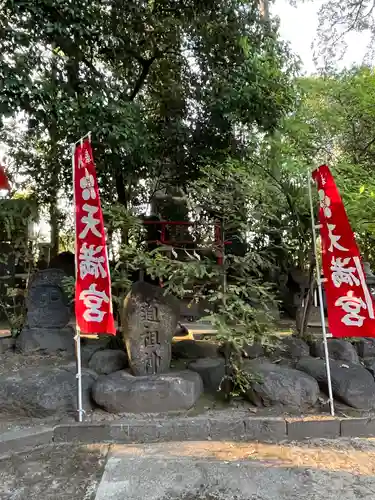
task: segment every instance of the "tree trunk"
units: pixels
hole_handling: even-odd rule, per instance
[[[266,22],[269,22],[270,18],[269,7],[269,1],[267,0],[259,0],[259,9],[261,16],[262,20]]]
[[[59,171],[59,165],[58,150],[57,146],[58,142],[57,121],[57,111],[55,105],[55,100],[51,107],[49,130],[50,140],[50,156],[49,160],[51,164],[50,190],[49,194],[50,198],[50,214],[51,236],[51,251],[50,258],[55,257],[59,252],[59,238],[60,234],[59,221],[59,211],[57,206],[59,183],[58,177]],[[52,91],[56,95],[58,86],[57,77],[57,72],[56,57],[53,52],[52,59],[51,75]]]
[[[51,249],[50,258],[55,257],[59,252],[60,235],[59,218],[59,211],[57,207],[57,199],[51,202],[50,207],[50,214],[51,236]],[[56,195],[57,197],[57,192]]]
[[[301,304],[300,313],[301,314],[297,314],[296,326],[298,333],[300,337],[304,337],[306,333],[307,328],[314,296],[315,284],[315,276],[314,278],[316,263],[315,256],[311,258],[310,264],[308,285],[308,291],[306,297],[302,299],[304,301],[304,305]]]

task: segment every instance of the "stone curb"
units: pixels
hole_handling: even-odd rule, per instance
[[[167,420],[131,420],[121,423],[80,423],[64,424],[53,427],[44,427],[24,429],[0,434],[0,457],[26,450],[33,447],[51,444],[75,443],[80,444],[105,443],[112,444],[125,444],[148,443],[167,441],[194,441],[205,440],[222,441],[226,440],[235,441],[258,441],[262,442],[301,441],[308,439],[330,439],[342,437],[351,438],[355,437],[362,438],[375,437],[375,419],[367,418],[350,418],[344,419],[323,417],[319,419],[288,419],[280,418],[248,417],[239,419],[195,417],[197,418],[179,418]]]
[[[35,428],[31,428],[14,431],[11,431],[0,434],[0,458],[7,455],[27,450],[34,447],[52,444],[54,439],[54,427],[37,427]]]

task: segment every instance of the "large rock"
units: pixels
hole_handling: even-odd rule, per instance
[[[375,355],[375,339],[371,338],[364,338],[359,340],[356,344],[358,355],[362,358],[367,358],[374,357]]]
[[[261,403],[265,406],[281,404],[290,407],[296,407],[313,406],[317,401],[319,394],[319,388],[318,384],[314,378],[300,371],[287,367],[265,362],[260,363],[256,360],[252,361],[248,361],[244,363],[244,370],[261,378],[261,382],[253,382],[252,389],[247,392],[248,399],[255,404]]]
[[[128,360],[127,355],[124,351],[118,350],[113,350],[108,349],[104,350],[99,350],[94,353],[91,358],[88,364],[89,368],[98,374],[109,374],[113,372],[127,368],[128,364]]]
[[[375,383],[374,378],[368,370],[359,364],[355,364],[334,360],[330,360],[330,368],[333,393],[334,397],[355,408],[362,408],[366,409],[375,407]],[[324,360],[311,358],[302,358],[297,365],[297,369],[304,371],[316,379],[323,390],[327,391],[327,379],[326,364]]]
[[[191,371],[187,371],[156,375],[135,377],[124,371],[119,371],[106,376],[102,376],[94,383],[92,394],[94,400],[99,406],[112,413],[158,413],[171,411],[186,410],[193,406],[203,391],[203,384],[199,375]]]
[[[264,349],[263,345],[259,342],[255,342],[251,344],[244,342],[242,349],[243,349],[243,356],[246,358],[253,359],[258,358],[264,356]]]
[[[11,375],[0,375],[0,412],[17,416],[25,415],[39,418],[56,414],[73,413],[77,410],[77,383],[74,365],[63,368],[32,368],[21,370]],[[95,380],[95,374],[82,370],[82,385],[83,407],[86,411],[92,408],[90,393],[91,387]]]
[[[297,337],[293,336],[289,336],[282,339],[280,347],[283,355],[289,358],[294,359],[299,359],[303,357],[309,356],[310,349],[307,343],[301,339]]]
[[[180,341],[172,343],[172,354],[175,359],[197,359],[210,357],[214,357],[218,356],[218,346],[211,342],[205,341],[185,340]]]
[[[215,394],[218,393],[220,386],[222,380],[225,374],[225,362],[223,358],[204,358],[191,362],[188,366],[189,370],[191,370],[199,374],[202,379],[205,391]]]
[[[349,342],[345,340],[339,339],[328,339],[328,345],[329,357],[335,360],[343,361],[355,364],[359,364],[359,358],[356,350],[353,345]],[[325,357],[324,350],[324,342],[319,342],[314,345],[312,349],[312,354],[317,357],[323,358]]]
[[[375,377],[375,358],[364,358],[363,361],[364,365],[369,372]]]
[[[122,312],[122,326],[130,367],[134,375],[145,375],[165,372],[169,370],[171,359],[171,347],[172,339],[178,323],[180,306],[178,300],[173,297],[164,295],[163,289],[143,282],[137,282],[132,287],[131,291],[126,298]]]
[[[24,354],[31,354],[37,352],[42,352],[46,354],[52,354],[63,351],[72,354],[75,352],[74,331],[71,327],[67,327],[63,328],[24,328],[20,333],[16,340],[16,350]]]

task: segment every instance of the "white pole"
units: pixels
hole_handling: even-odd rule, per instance
[[[74,338],[75,342],[76,360],[76,364],[77,394],[77,402],[78,422],[83,422],[83,417],[84,411],[82,405],[82,380],[81,357],[81,341],[80,330],[76,320],[76,334]],[[74,205],[74,210],[76,210],[75,189],[75,154],[76,144],[72,145],[72,156],[73,178]],[[75,262],[76,274],[77,279],[78,266],[77,268],[77,258]],[[76,255],[76,248],[75,250],[75,257]],[[80,141],[82,142],[82,138]],[[76,221],[76,214],[75,219]]]
[[[317,253],[316,234],[316,229],[312,196],[311,182],[312,182],[309,169],[308,171],[308,184],[310,207],[311,216],[312,234],[314,247],[314,251],[316,263],[316,269],[318,289],[318,293],[323,336],[323,340],[325,356],[327,376],[328,389],[329,399],[331,414],[333,416],[335,415],[332,385],[331,377],[329,356],[325,318],[323,298],[322,284],[320,267]]]
[[[78,422],[82,422],[83,418],[84,410],[82,406],[82,382],[81,359],[81,339],[79,327],[76,322],[76,334],[75,338],[76,348],[76,360],[77,372],[76,376],[77,380],[77,404]]]

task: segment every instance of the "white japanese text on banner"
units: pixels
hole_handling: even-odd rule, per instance
[[[374,303],[367,286],[359,251],[340,195],[328,166],[322,165],[312,173],[313,178],[317,184],[320,205],[319,216],[321,227],[320,231],[322,243],[322,261],[325,281],[324,286],[327,301],[329,330],[333,337],[375,337]]]
[[[74,148],[74,186],[76,241],[76,280],[75,303],[76,320],[79,330],[84,334],[116,334],[112,309],[110,273],[106,245],[106,239],[98,186],[92,149],[88,138]]]

